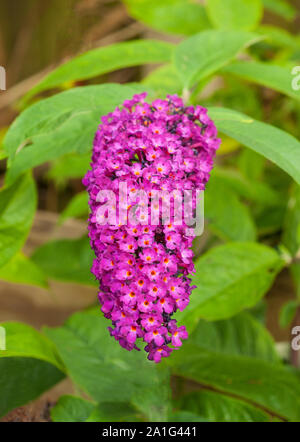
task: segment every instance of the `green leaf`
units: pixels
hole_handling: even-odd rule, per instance
[[[233,344],[230,349],[230,340],[220,336],[222,326],[218,329],[217,338],[217,348],[212,338],[214,334],[209,334],[210,341],[206,340],[201,330],[201,322],[198,328],[178,352],[174,352],[166,362],[172,369],[174,373],[199,383],[203,387],[228,396],[233,396],[236,401],[240,400],[252,407],[259,408],[263,411],[284,419],[299,421],[300,417],[300,387],[298,378],[280,363],[270,360],[263,360],[260,355],[263,348],[255,339],[264,341],[267,335],[261,330],[262,334],[257,333],[259,325],[256,325],[254,335],[251,330],[248,336],[244,325],[242,336],[239,336],[239,323],[233,324],[231,336]],[[227,399],[216,397],[212,404],[212,398],[204,398],[204,404],[199,401],[197,413],[201,410],[205,417],[225,417],[225,406],[227,413],[237,413],[239,407],[239,418],[241,414],[245,416],[245,408],[235,401],[235,405]],[[255,413],[251,407],[250,417],[255,420],[259,419],[259,410]],[[221,337],[221,342],[226,342],[225,350],[218,342]],[[192,412],[197,411],[193,407],[186,405]],[[227,332],[232,328],[226,327]],[[250,358],[249,353],[255,356]],[[255,347],[251,349],[251,343]],[[264,345],[269,346],[267,341]],[[244,347],[244,338],[246,343]]]
[[[254,151],[248,148],[244,148],[239,156],[238,161],[238,166],[241,172],[245,178],[250,180],[252,185],[254,181],[259,181],[263,178],[263,174],[266,162],[265,158]]]
[[[300,184],[300,142],[295,138],[289,134],[273,126],[255,120],[241,113],[225,108],[209,108],[209,115],[216,123],[218,130],[235,139],[241,143],[267,158],[289,174]]]
[[[265,409],[272,413],[276,413],[277,416],[291,420],[299,421],[300,417],[300,388],[298,378],[283,366],[273,364],[265,361],[261,361],[247,357],[222,355],[221,357],[213,352],[207,351],[199,351],[198,347],[190,344],[186,343],[182,349],[174,354],[167,362],[172,366],[173,370],[177,375],[182,376],[210,387],[218,389],[221,392],[231,394],[238,398],[244,399]]]
[[[6,334],[6,351],[0,351],[0,388],[1,392],[0,403],[0,416],[4,415],[9,411],[34,399],[61,380],[63,377],[64,368],[53,344],[44,336],[25,324],[15,323],[0,323],[5,330]]]
[[[90,151],[86,154],[81,155],[75,154],[68,154],[58,158],[59,159],[54,160],[52,165],[47,174],[47,178],[54,181],[59,188],[65,185],[69,179],[79,178],[83,177],[90,166],[91,158],[91,153]]]
[[[0,268],[0,280],[4,280],[9,282],[23,284],[34,285],[46,288],[48,287],[48,284],[44,274],[39,267],[35,265],[32,261],[21,253],[17,253],[7,264]]]
[[[6,350],[0,353],[1,358],[12,357],[29,357],[45,361],[55,366],[62,371],[64,371],[64,367],[52,342],[46,337],[27,324],[15,322],[5,322],[0,324],[6,330]]]
[[[219,354],[236,355],[242,355],[275,363],[280,363],[279,357],[276,351],[273,339],[264,326],[248,312],[242,312],[232,318],[225,320],[211,322],[203,320],[199,320],[195,329],[189,338],[191,343],[195,344],[203,349],[214,351]]]
[[[169,417],[168,421],[171,422],[208,422],[206,419],[196,414],[189,411],[183,410],[179,411],[176,411],[170,414]]]
[[[191,393],[184,396],[178,402],[179,406],[184,410],[203,416],[207,421],[214,422],[269,422],[273,420],[271,416],[258,408],[241,400],[211,391],[203,390]]]
[[[74,218],[81,217],[87,215],[89,210],[88,201],[88,195],[86,191],[84,191],[74,196],[70,202],[61,214],[59,220],[60,223],[64,222],[66,219],[70,218]]]
[[[290,197],[288,201],[287,209],[284,217],[283,228],[282,241],[283,245],[287,248],[292,258],[299,257],[300,251],[300,186],[294,185],[292,189]],[[300,300],[300,265],[299,260],[296,259],[290,266],[289,270],[290,270],[294,284],[295,285],[297,298]]]
[[[242,30],[247,31],[252,30],[257,26],[261,19],[263,14],[263,8],[261,0],[207,0],[207,9],[210,20],[216,28],[227,30]]]
[[[47,243],[36,249],[31,258],[34,263],[39,266],[48,278],[68,282],[72,282],[89,285],[98,285],[90,271],[94,256],[87,237],[82,238],[73,240],[71,239],[55,240]]]
[[[293,320],[299,307],[299,301],[294,300],[290,301],[289,301],[284,304],[280,311],[279,322],[281,328],[285,328],[289,326]]]
[[[270,288],[276,275],[282,267],[283,263],[276,252],[270,248],[256,243],[231,243],[213,248],[196,261],[196,273],[191,282],[198,287],[193,291],[190,303],[184,311],[176,315],[177,319],[188,324],[190,329],[194,327],[199,319],[216,320],[228,318],[245,309],[254,306]]]
[[[105,400],[120,402],[129,401],[137,408],[147,415],[150,421],[161,420],[166,420],[170,390],[168,374],[162,367],[158,367],[147,359],[144,351],[135,351],[129,352],[123,349],[119,344],[111,338],[107,329],[108,323],[98,309],[83,313],[77,313],[70,318],[64,326],[54,329],[47,329],[46,333],[55,344],[67,368],[68,373],[74,382],[98,402]]]
[[[132,97],[135,93],[142,92],[145,88],[133,85],[129,86],[114,84],[107,84],[96,86],[89,86],[72,89],[38,102],[27,109],[18,117],[10,127],[4,140],[4,145],[9,157],[9,168],[7,172],[6,181],[9,183],[13,181],[24,171],[50,160],[71,152],[83,154],[91,150],[94,135],[100,122],[100,117],[111,111],[125,100]]]
[[[34,95],[42,91],[54,88],[66,82],[82,80],[88,79],[123,68],[127,67],[148,64],[161,63],[170,61],[173,48],[172,44],[162,41],[161,40],[140,40],[117,43],[112,45],[91,50],[72,59],[51,72],[34,87],[30,90],[24,98],[25,101]]]
[[[179,94],[181,90],[181,82],[176,70],[174,66],[170,64],[159,67],[153,71],[141,82],[157,92],[158,95],[163,96],[169,94]]]
[[[183,85],[186,88],[190,88],[197,82],[212,74],[230,62],[237,56],[237,54],[250,45],[258,41],[259,37],[255,34],[239,31],[228,31],[208,30],[195,35],[185,40],[178,45],[174,53],[174,62]]]
[[[150,3],[149,0],[123,0],[128,9],[129,12],[134,18],[159,31],[174,34],[191,35],[200,31],[211,27],[209,20],[204,7],[200,4],[190,0],[152,0]]]
[[[300,91],[294,91],[292,87],[292,76],[290,70],[283,67],[272,64],[253,61],[249,61],[247,62],[235,62],[224,68],[223,71],[239,77],[245,80],[250,81],[277,91],[295,99],[300,101]]]
[[[36,202],[37,198],[34,180],[30,174],[27,174],[23,176],[11,186],[2,188],[0,192],[0,267],[6,264],[22,247],[27,237],[31,227],[36,207]]]
[[[92,402],[75,396],[69,395],[65,395],[60,397],[57,403],[51,410],[51,417],[54,422],[85,422],[88,418],[92,412],[96,405]]]
[[[293,21],[297,13],[296,9],[288,2],[285,0],[263,0],[263,5],[264,3],[265,8],[286,19],[286,20]]]
[[[10,358],[0,358],[0,388],[1,392],[0,405],[0,417],[4,416],[10,411],[35,399],[63,379],[62,373],[54,366],[41,360],[26,357]]]
[[[136,409],[132,407],[129,403],[124,402],[102,402],[96,406],[88,418],[86,422],[135,422],[140,420],[139,415]]]
[[[269,25],[261,25],[255,32],[264,37],[264,41],[272,45],[284,48],[290,48],[295,50],[299,50],[299,42],[297,37],[285,30],[285,29]]]
[[[256,235],[254,222],[247,207],[241,203],[235,193],[225,186],[223,182],[214,176],[208,184],[205,194],[205,218],[208,222],[209,229],[222,239],[226,241],[255,241]]]
[[[298,252],[300,252],[300,186],[295,185],[292,190],[288,203],[287,211],[285,216],[283,232],[282,241],[285,246],[286,246],[293,257],[297,255]]]
[[[235,169],[230,168],[226,168],[216,167],[213,172],[213,176],[219,184],[228,187],[237,194],[241,197],[254,202],[262,204],[266,206],[279,204],[280,199],[280,195],[264,182],[255,181],[248,179]]]

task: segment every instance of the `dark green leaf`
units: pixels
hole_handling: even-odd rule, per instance
[[[0,267],[7,263],[20,249],[23,245],[31,228],[36,207],[36,202],[37,198],[34,180],[30,174],[27,174],[22,177],[10,187],[4,187],[0,192]]]
[[[194,344],[202,349],[214,351],[219,354],[238,355],[242,355],[279,364],[279,358],[276,351],[273,339],[263,325],[258,321],[248,312],[243,312],[231,318],[226,320],[210,322],[203,320],[199,320],[195,329],[191,335],[189,342]]]
[[[241,197],[253,202],[262,204],[267,206],[270,205],[275,205],[279,203],[280,199],[280,195],[273,190],[267,183],[263,182],[255,181],[248,179],[236,170],[231,168],[224,168],[218,167],[213,170],[213,175],[216,181],[221,185],[225,186],[229,188]]]
[[[256,237],[255,225],[247,207],[241,203],[234,192],[233,192],[219,180],[213,177],[208,184],[205,194],[205,218],[208,222],[209,227],[217,236],[226,241],[232,240],[235,241],[254,241]]]
[[[300,417],[300,387],[298,377],[280,364],[262,360],[244,355],[230,354],[216,351],[213,345],[211,349],[203,348],[199,339],[196,343],[192,338],[183,345],[180,351],[176,352],[166,361],[177,375],[185,377],[199,383],[204,387],[211,388],[225,394],[250,403],[253,406],[263,409],[276,417],[299,421]],[[216,399],[214,413],[222,413],[216,408],[221,402],[221,397],[219,403]],[[256,413],[256,420],[259,415]]]
[[[209,320],[215,320],[228,318],[239,312],[256,304],[269,289],[276,275],[281,268],[283,264],[277,253],[270,248],[260,244],[252,243],[233,243],[213,248],[196,261],[196,273],[192,280],[197,287],[193,292],[190,303],[184,311],[177,315],[178,319],[184,323],[188,323],[190,329],[194,328],[200,317]]]
[[[195,392],[183,396],[178,405],[184,410],[198,414],[207,419],[207,421],[216,422],[267,422],[272,420],[272,417],[258,408],[239,399],[211,391],[203,390]]]
[[[184,410],[180,411],[175,411],[169,415],[169,422],[208,422],[206,419],[192,412]]]
[[[63,327],[45,330],[47,334],[56,345],[71,378],[74,382],[99,402],[106,400],[120,402],[129,401],[152,421],[165,420],[168,413],[168,405],[170,390],[168,374],[162,367],[158,367],[147,359],[144,351],[135,351],[129,352],[122,348],[109,334],[107,328],[109,324],[98,309],[83,313],[78,313],[72,316]]]
[[[1,392],[0,403],[0,416],[2,416],[12,409],[25,404],[29,401],[34,399],[61,380],[63,376],[64,367],[57,354],[54,345],[45,337],[27,325],[18,323],[0,323],[5,330],[6,334],[6,350],[0,350],[0,388]]]
[[[51,417],[54,422],[85,422],[88,418],[92,412],[95,407],[95,403],[78,397],[69,395],[65,395],[60,397],[57,403],[51,410]]]

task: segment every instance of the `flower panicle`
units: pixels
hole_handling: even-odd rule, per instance
[[[168,357],[188,336],[185,326],[179,326],[173,316],[177,310],[182,311],[188,305],[192,289],[188,275],[195,271],[191,247],[194,236],[187,236],[185,223],[178,225],[172,222],[163,223],[163,216],[158,217],[160,223],[153,225],[143,223],[153,206],[147,203],[135,212],[137,223],[129,221],[125,224],[102,224],[97,222],[97,214],[103,203],[97,197],[100,190],[107,189],[117,193],[117,205],[123,197],[118,192],[120,183],[126,183],[129,194],[129,203],[125,210],[140,202],[139,191],[143,191],[150,195],[156,190],[165,190],[169,192],[179,189],[204,190],[213,166],[213,159],[220,143],[215,126],[208,116],[206,109],[200,106],[185,106],[178,96],[168,96],[166,100],[157,99],[150,104],[145,101],[146,93],[134,96],[103,118],[95,136],[91,167],[83,181],[89,193],[90,214],[88,227],[91,244],[96,256],[91,270],[100,284],[99,298],[103,315],[113,323],[108,332],[127,350],[139,350],[138,339],[144,340],[149,360],[160,362],[162,357]],[[162,209],[158,203],[156,210]],[[195,210],[195,201],[191,205]]]

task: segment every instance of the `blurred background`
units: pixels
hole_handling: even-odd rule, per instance
[[[7,76],[7,90],[0,93],[0,144],[8,127],[21,110],[20,99],[28,91],[48,72],[61,63],[87,50],[117,42],[141,38],[156,38],[176,42],[181,40],[180,36],[154,30],[130,17],[123,2],[114,0],[0,0],[0,65],[5,67]],[[53,162],[37,167],[34,172],[38,187],[38,208],[33,227],[24,250],[26,255],[30,255],[34,249],[52,239],[61,238],[77,238],[86,232],[86,223],[83,219],[61,218],[61,214],[73,197],[83,191],[81,179],[89,165],[89,155],[79,158],[74,155],[68,155]],[[97,289],[93,286],[51,281],[49,290],[0,280],[0,321],[15,320],[25,322],[39,328],[45,324],[51,326],[59,325],[73,312],[95,303]],[[224,84],[224,80],[217,77],[202,92],[203,103],[224,103],[255,117],[281,127],[299,138],[299,105],[291,110],[291,101],[284,99],[281,95],[262,87],[248,87],[249,93],[244,95],[244,86],[234,82]],[[266,299],[266,326],[277,342],[285,348],[290,339],[290,328],[280,328],[279,323],[279,312],[283,304],[295,297],[295,289],[287,272],[283,270]],[[148,65],[124,69],[80,83],[65,84],[58,90],[65,90],[81,84],[112,82],[123,83],[139,81],[155,68]],[[299,33],[300,23],[300,0],[290,0],[297,12],[295,18],[289,20],[269,11],[265,12],[262,23],[277,26],[293,34]],[[218,164],[229,164],[236,151],[229,146],[219,154]],[[0,179],[3,180],[6,164],[4,158],[0,164]],[[59,393],[69,391],[69,384],[67,380],[59,388]],[[275,222],[275,229],[266,232],[266,236],[280,234]],[[263,47],[264,54],[273,56],[272,48]],[[47,401],[58,394],[54,388],[54,393],[47,393]],[[202,246],[202,242],[199,246],[199,254]],[[285,57],[282,53],[277,58]]]

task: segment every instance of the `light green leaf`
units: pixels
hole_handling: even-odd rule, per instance
[[[63,376],[64,367],[59,357],[53,344],[44,336],[25,324],[15,323],[0,323],[6,332],[6,351],[0,351],[0,388],[1,392],[0,403],[0,416],[2,416],[12,409],[25,404],[29,401],[34,399],[61,380]]]
[[[82,313],[77,313],[71,317],[63,327],[52,329],[47,329],[46,333],[56,345],[72,380],[99,403],[105,400],[120,402],[129,401],[146,415],[150,421],[165,421],[167,416],[170,391],[168,373],[163,367],[158,367],[147,359],[144,351],[139,352],[134,350],[130,352],[123,349],[119,344],[111,338],[107,329],[109,323],[97,309]]]
[[[90,151],[87,153],[82,155],[74,154],[68,154],[58,158],[59,159],[54,160],[52,165],[47,174],[47,178],[52,180],[60,187],[65,185],[69,179],[82,178],[90,167],[91,157],[91,153]],[[92,149],[92,145],[90,149]]]
[[[297,50],[299,49],[299,42],[296,36],[295,36],[284,29],[270,25],[261,25],[257,30],[256,28],[256,33],[263,36],[265,41],[275,46]]]
[[[195,35],[183,41],[176,49],[174,53],[174,62],[183,85],[186,88],[190,88],[197,82],[212,74],[227,64],[235,58],[237,54],[250,45],[258,41],[259,37],[256,34],[239,31],[226,31],[208,30]]]
[[[125,100],[132,97],[136,93],[141,92],[146,89],[135,85],[128,86],[115,84],[106,84],[97,86],[89,86],[72,89],[38,102],[27,109],[14,121],[7,133],[4,141],[4,145],[10,160],[6,180],[9,183],[13,181],[24,171],[70,152],[85,153],[91,150],[94,135],[100,122],[100,117],[111,111]]]
[[[44,274],[39,267],[35,265],[32,261],[21,253],[17,253],[7,264],[0,268],[0,280],[3,280],[14,283],[24,284],[40,286],[46,288],[48,287],[48,284]]]
[[[51,241],[36,249],[31,258],[33,262],[40,267],[45,274],[50,279],[60,280],[66,282],[72,282],[89,285],[98,285],[90,271],[92,264],[94,255],[92,251],[87,236],[76,240],[68,239]]]
[[[208,222],[209,229],[222,239],[226,241],[255,241],[256,235],[254,222],[247,207],[241,203],[234,192],[223,184],[225,183],[213,176],[207,186],[205,194],[205,218]]]
[[[263,5],[264,3],[265,8],[286,19],[287,20],[292,21],[295,17],[297,13],[296,9],[287,1],[285,0],[263,0]]]
[[[200,4],[192,0],[152,0],[150,3],[149,0],[123,0],[128,9],[129,13],[138,20],[159,31],[174,34],[191,35],[200,31],[211,27],[209,20],[204,7]]]
[[[87,215],[89,210],[88,201],[88,195],[86,191],[84,191],[74,196],[70,202],[61,214],[59,220],[60,223],[63,223],[66,219],[71,218],[75,218]]]
[[[54,422],[85,422],[88,418],[92,412],[95,407],[95,403],[75,396],[69,395],[65,395],[60,397],[57,403],[51,410],[51,417]]]
[[[213,248],[196,261],[196,273],[191,282],[198,287],[193,291],[190,303],[186,309],[176,315],[177,319],[189,325],[189,329],[193,329],[199,319],[216,320],[228,318],[245,309],[254,306],[270,288],[276,275],[282,267],[283,263],[276,252],[270,248],[256,243],[231,243]]]
[[[26,174],[11,186],[2,188],[0,192],[0,267],[4,265],[20,250],[24,243],[30,230],[32,224],[35,211],[37,198],[34,180],[30,174]]]
[[[176,70],[173,65],[168,64],[160,67],[151,72],[141,83],[144,84],[157,92],[158,95],[163,96],[170,94],[178,94],[181,90],[181,82]]]
[[[210,20],[216,28],[227,30],[242,30],[247,31],[252,30],[257,26],[261,19],[263,14],[263,8],[261,0],[207,0],[207,9]]]
[[[191,393],[184,396],[178,402],[179,406],[184,410],[203,416],[207,421],[214,422],[269,422],[273,420],[272,417],[260,409],[239,399],[203,389],[203,390]]]
[[[251,61],[249,62],[235,62],[224,68],[223,72],[229,73],[244,79],[275,90],[295,99],[300,101],[300,91],[294,91],[292,87],[292,80],[293,78],[290,70],[283,67],[261,62]]]
[[[34,87],[30,90],[24,98],[25,101],[34,95],[45,90],[54,88],[66,82],[88,79],[116,70],[127,67],[148,64],[161,63],[170,61],[173,47],[170,43],[157,40],[138,40],[118,43],[112,45],[91,50],[74,58],[60,66],[49,74]]]
[[[218,130],[235,139],[241,143],[267,158],[285,171],[295,179],[300,185],[300,142],[295,138],[289,134],[273,126],[255,120],[241,113],[225,108],[209,108],[209,115],[216,123]]]
[[[1,358],[12,357],[29,357],[45,361],[55,366],[62,371],[64,371],[64,367],[52,342],[45,336],[40,333],[30,326],[26,324],[15,322],[5,322],[0,324],[6,330],[6,351],[1,351],[0,356]]]

